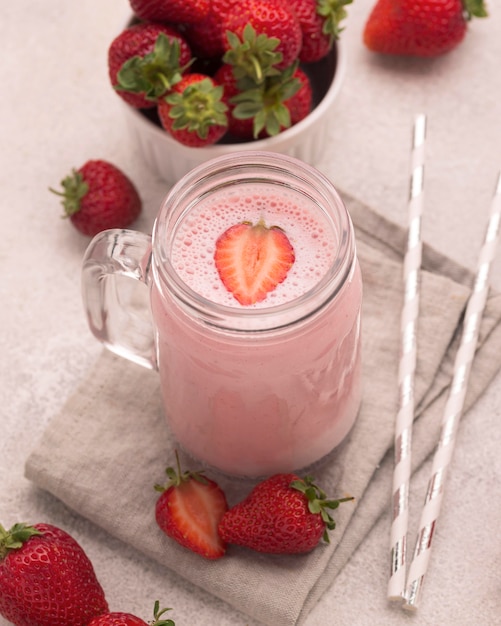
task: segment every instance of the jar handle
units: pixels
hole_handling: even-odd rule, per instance
[[[120,229],[104,230],[94,237],[87,248],[82,264],[82,296],[89,327],[96,338],[109,350],[140,365],[152,369],[158,369],[155,346],[154,331],[149,300],[149,287],[151,280],[151,236],[136,231]]]

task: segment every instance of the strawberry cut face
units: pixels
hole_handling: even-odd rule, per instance
[[[278,285],[284,281],[295,260],[294,250],[285,232],[277,226],[267,227],[261,219],[257,224],[243,222],[230,227],[217,239],[214,259],[218,273],[225,287],[241,305],[251,305],[264,300]]]

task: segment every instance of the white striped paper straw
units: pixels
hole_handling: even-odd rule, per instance
[[[452,383],[442,419],[441,434],[433,460],[431,476],[429,481],[421,516],[413,560],[410,566],[405,608],[417,609],[429,561],[432,541],[441,506],[446,476],[452,457],[459,422],[464,404],[470,372],[478,340],[480,325],[487,298],[489,287],[488,281],[491,265],[495,255],[499,237],[501,206],[501,173],[499,173],[483,245],[479,257],[473,290],[466,307],[462,336],[454,364]]]
[[[393,600],[402,599],[405,591],[407,529],[408,523],[408,497],[411,472],[411,454],[412,426],[414,415],[414,383],[417,355],[416,335],[419,306],[419,292],[422,251],[421,224],[424,184],[424,150],[426,135],[426,116],[420,113],[414,121],[411,161],[411,179],[408,212],[408,230],[407,247],[403,266],[404,298],[400,322],[401,340],[398,378],[399,388],[399,407],[396,419],[394,447],[394,468],[392,488],[392,520],[390,536],[391,562],[390,576],[388,584],[388,599]]]

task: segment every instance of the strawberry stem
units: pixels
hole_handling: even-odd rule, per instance
[[[488,17],[488,12],[486,8],[483,0],[463,0],[463,4],[466,15],[466,19],[469,20],[473,17]]]
[[[275,51],[281,41],[275,37],[268,37],[265,33],[258,34],[249,22],[244,28],[241,39],[233,32],[227,30],[226,35],[230,48],[223,56],[223,61],[232,66],[234,76],[237,81],[250,81],[250,85],[261,85],[268,76],[273,76],[279,73],[275,66],[282,61],[282,53]],[[248,88],[249,84],[240,82],[238,87],[242,90]]]
[[[33,536],[42,535],[42,533],[35,528],[24,523],[16,523],[7,531],[0,523],[0,560],[2,560],[10,551],[20,549],[29,538]]]
[[[240,93],[231,99],[231,103],[235,105],[232,114],[236,119],[253,119],[253,135],[256,139],[264,128],[269,137],[279,133],[282,129],[291,127],[290,111],[285,103],[301,88],[301,84],[295,75],[298,63],[295,63],[276,75],[266,77],[265,81],[261,84],[248,89],[241,89]]]
[[[168,478],[167,482],[163,485],[159,484],[154,484],[154,489],[159,492],[163,492],[172,487],[179,487],[184,482],[188,482],[191,478],[202,484],[207,484],[207,480],[203,474],[203,470],[198,471],[196,472],[188,470],[183,472],[181,466],[178,451],[175,451],[176,463],[176,468],[171,467],[167,467],[165,471]]]
[[[173,85],[180,81],[183,73],[192,62],[183,67],[180,66],[180,45],[177,39],[171,39],[164,33],[159,33],[153,51],[143,57],[137,56],[132,57],[126,61],[118,72],[116,90],[134,93],[144,93],[146,99],[155,101],[171,89]]]
[[[326,494],[319,486],[314,483],[313,477],[309,476],[305,476],[304,478],[292,481],[290,487],[299,491],[305,495],[308,503],[308,508],[311,513],[320,515],[326,527],[323,538],[326,543],[330,542],[328,531],[335,529],[336,523],[330,514],[327,509],[333,510],[338,508],[341,503],[354,500],[352,496],[336,499],[328,499]]]
[[[207,138],[210,126],[227,126],[227,119],[226,112],[228,108],[223,99],[224,87],[215,85],[208,77],[186,87],[182,93],[171,92],[164,98],[172,107],[168,114],[174,121],[172,126],[173,130],[181,130],[186,129],[191,132],[196,132],[201,139]]]
[[[72,174],[67,176],[61,181],[62,191],[49,188],[49,191],[63,198],[62,203],[65,213],[63,217],[70,217],[79,211],[81,201],[87,193],[89,189],[89,185],[84,179],[82,174],[73,169]]]
[[[347,13],[345,9],[345,5],[351,4],[353,0],[317,0],[317,14],[324,18],[323,33],[330,36],[331,42],[336,39],[338,39],[340,34],[343,29],[338,24],[347,17]]]
[[[172,609],[168,608],[160,609],[160,605],[159,601],[155,601],[154,608],[154,620],[156,621],[150,622],[151,626],[175,626],[175,622],[170,619],[163,620],[165,619],[160,619],[163,614]]]

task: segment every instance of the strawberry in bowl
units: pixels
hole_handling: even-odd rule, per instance
[[[334,3],[321,0],[296,0],[288,3],[278,0],[213,0],[204,19],[183,23],[162,17],[168,3],[159,1],[130,2],[134,13],[124,30],[146,23],[171,29],[164,37],[172,38],[172,28],[182,42],[174,46],[185,52],[185,43],[190,49],[191,59],[186,63],[187,54],[176,61],[175,54],[167,55],[172,66],[158,73],[168,76],[165,91],[160,87],[146,95],[148,101],[145,106],[130,105],[134,91],[127,95],[127,84],[113,85],[124,104],[127,126],[139,152],[150,169],[169,182],[174,182],[196,166],[218,156],[247,149],[272,151],[290,155],[313,164],[319,159],[328,140],[328,127],[332,117],[332,106],[339,92],[344,75],[345,61],[339,39],[340,23],[346,16],[345,6],[352,0],[339,0]],[[143,67],[141,47],[136,40],[137,55],[127,59],[128,67]],[[109,76],[130,78],[130,72],[114,67]],[[201,84],[204,94],[196,95]],[[192,79],[193,74],[201,76],[199,80]]]

